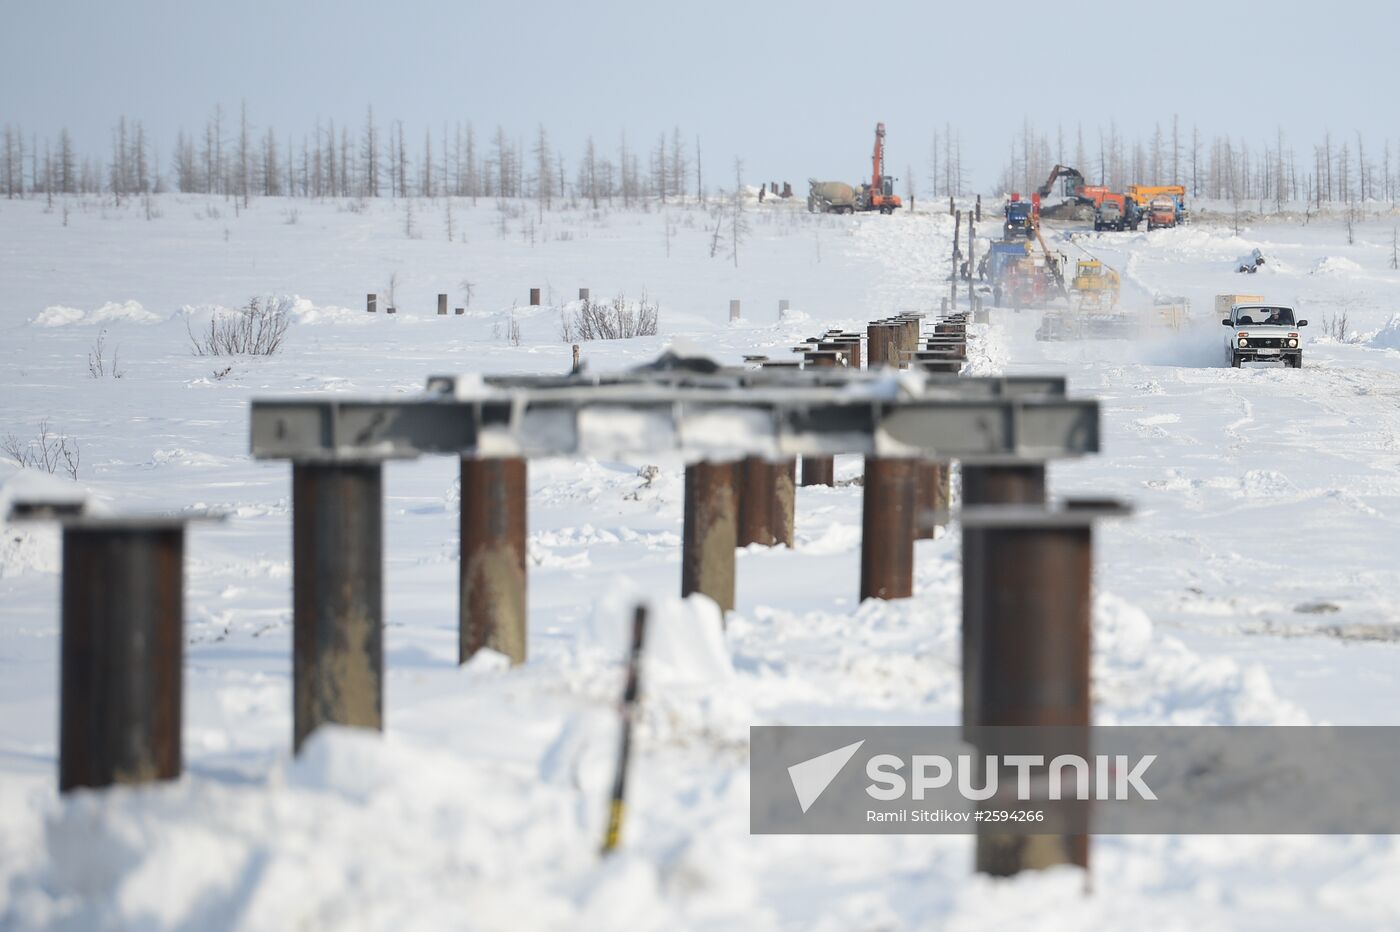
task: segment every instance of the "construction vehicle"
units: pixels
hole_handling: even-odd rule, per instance
[[[1034,201],[1023,201],[1018,192],[1009,194],[1009,199],[1004,208],[1003,240],[1010,241],[1019,237],[1029,239],[1034,237],[1038,227],[1039,215],[1039,194],[1034,195]]]
[[[809,193],[807,201],[809,212],[834,213],[848,213],[877,210],[883,214],[889,214],[902,206],[902,201],[894,192],[894,177],[883,173],[885,128],[883,122],[876,125],[874,149],[872,157],[872,173],[870,182],[854,186],[834,181],[821,182],[813,178],[809,180]]]
[[[1147,211],[1153,198],[1164,196],[1172,199],[1175,211],[1174,225],[1189,223],[1189,214],[1185,201],[1185,187],[1180,185],[1156,186],[1130,185],[1126,192],[1127,197],[1137,208],[1139,212]]]
[[[1011,265],[1030,256],[1030,244],[1023,239],[1013,241],[997,242],[992,243],[986,258],[986,278],[995,286],[1001,283]]]
[[[1096,310],[1113,309],[1118,306],[1121,289],[1121,279],[1116,271],[1103,265],[1100,260],[1092,258],[1077,260],[1075,274],[1071,282],[1070,289],[1075,297],[1078,308],[1082,310]]]
[[[1062,192],[1065,197],[1079,198],[1079,191],[1085,186],[1085,177],[1076,169],[1057,164],[1052,170],[1047,180],[1038,190],[1039,197],[1043,199],[1051,195],[1056,180],[1064,178]]]
[[[1161,228],[1175,227],[1177,223],[1177,204],[1170,196],[1161,195],[1151,198],[1146,214],[1148,231]]]
[[[884,123],[877,123],[872,161],[872,171],[871,182],[867,185],[862,185],[857,197],[857,209],[866,211],[877,210],[883,214],[891,214],[896,209],[902,207],[902,201],[893,191],[894,177],[883,173],[885,128]]]
[[[1125,219],[1122,195],[1108,195],[1103,198],[1095,212],[1094,227],[1095,231],[1113,230],[1120,231],[1124,229]]]
[[[851,213],[856,209],[857,201],[856,191],[852,186],[843,182],[820,182],[815,179],[809,179],[809,191],[807,202],[809,212],[834,213]]]

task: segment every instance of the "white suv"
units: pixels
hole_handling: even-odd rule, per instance
[[[1237,304],[1232,307],[1230,316],[1222,320],[1222,324],[1232,329],[1225,342],[1226,357],[1230,365],[1237,368],[1244,362],[1282,361],[1286,366],[1300,369],[1302,365],[1302,340],[1299,329],[1308,325],[1306,320],[1296,320],[1292,307],[1264,304]]]

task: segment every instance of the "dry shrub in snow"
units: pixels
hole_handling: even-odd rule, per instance
[[[246,307],[230,310],[221,309],[214,312],[210,320],[208,331],[196,336],[187,325],[195,356],[250,355],[272,355],[280,349],[290,322],[289,303],[270,299],[252,298]]]
[[[40,422],[38,437],[25,443],[10,433],[0,443],[0,452],[14,460],[23,468],[41,470],[50,474],[62,473],[76,481],[80,462],[80,447],[77,439],[60,432],[53,432],[47,418]]]
[[[656,335],[658,331],[658,306],[649,300],[645,292],[638,302],[630,302],[621,294],[608,303],[585,299],[577,311],[561,311],[560,332],[561,339],[568,342],[608,339],[627,339],[635,337]]]

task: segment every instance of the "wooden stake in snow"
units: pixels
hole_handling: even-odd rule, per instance
[[[740,299],[731,299],[729,305],[729,319],[732,321],[740,319]]]
[[[647,612],[645,606],[639,605],[635,608],[625,688],[620,711],[621,725],[618,765],[609,806],[608,821],[601,854],[607,855],[619,847],[625,809],[625,791],[630,756],[632,727],[640,692],[640,664],[645,635]]]

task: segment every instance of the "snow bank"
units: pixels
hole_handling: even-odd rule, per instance
[[[293,324],[303,325],[336,324],[366,325],[383,316],[393,320],[403,315],[368,315],[365,311],[330,305],[318,305],[300,295],[262,295],[257,298],[261,303],[287,315]],[[212,304],[185,304],[171,316],[170,320],[182,320],[191,324],[206,325],[213,317],[237,313],[242,309]]]
[[[1278,695],[1262,665],[1243,666],[1229,657],[1203,657],[1176,638],[1157,633],[1148,615],[1135,605],[1110,594],[1098,594],[1093,605],[1094,643],[1093,675],[1096,725],[1300,725],[1313,723],[1302,709]]]
[[[1391,315],[1383,326],[1367,340],[1368,345],[1379,348],[1392,349],[1400,349],[1400,314]]]
[[[86,313],[79,309],[60,305],[49,306],[29,322],[34,326],[51,327],[104,324],[121,322],[152,323],[161,320],[158,315],[146,310],[139,302],[129,300],[121,303],[109,302],[94,310]]]
[[[645,673],[648,686],[693,686],[722,684],[735,677],[729,648],[725,641],[722,616],[717,605],[708,598],[697,594],[684,599],[649,600],[645,650]],[[630,645],[633,610],[639,599],[630,581],[620,579],[580,629],[577,641],[579,652],[615,662],[624,658]]]
[[[1344,276],[1363,271],[1362,266],[1355,262],[1344,257],[1326,256],[1317,260],[1313,265],[1309,274],[1325,276]]]

